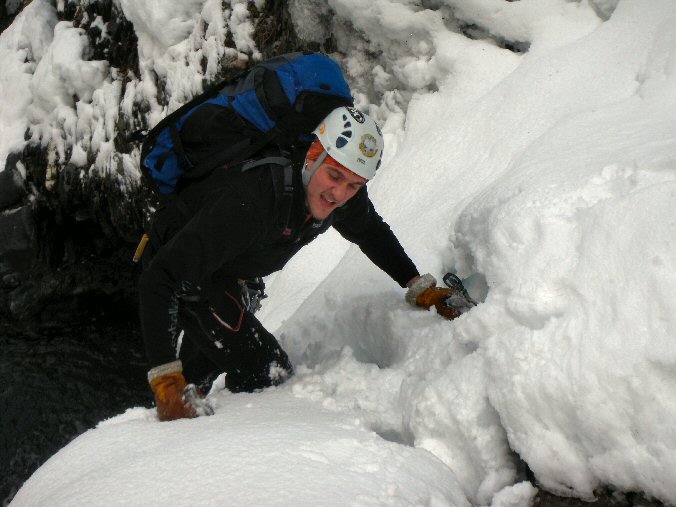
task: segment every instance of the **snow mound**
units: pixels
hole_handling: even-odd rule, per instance
[[[118,417],[102,422],[97,428],[82,435],[34,474],[32,484],[51,484],[49,488],[35,487],[21,489],[11,505],[215,505],[323,505],[330,506],[361,505],[446,505],[469,506],[455,480],[437,458],[425,451],[385,442],[374,433],[365,431],[349,416],[341,416],[286,393],[270,391],[256,395],[217,395],[213,401],[222,407],[215,416],[168,424],[159,423],[150,409],[133,409]],[[83,461],[91,468],[85,479],[80,473]]]

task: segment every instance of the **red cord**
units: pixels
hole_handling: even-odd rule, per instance
[[[244,309],[236,298],[232,296],[229,292],[225,291],[226,295],[231,299],[240,310],[240,314],[239,319],[235,327],[230,326],[230,325],[220,318],[213,308],[210,308],[210,310],[215,319],[224,327],[232,332],[239,332],[243,319]]]

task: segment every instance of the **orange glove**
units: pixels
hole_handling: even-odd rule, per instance
[[[434,306],[439,314],[450,320],[454,319],[460,316],[462,314],[457,309],[447,306],[444,303],[447,298],[460,294],[456,289],[436,287],[429,287],[419,294],[416,298],[416,303],[417,305],[428,309]]]
[[[150,381],[151,388],[154,392],[158,417],[160,421],[169,421],[184,418],[193,418],[197,416],[197,412],[193,406],[185,401],[184,394],[187,383],[181,371],[168,373],[156,377]]]
[[[203,415],[214,415],[214,409],[211,404],[194,384],[187,384],[182,372],[182,363],[179,359],[172,362],[157,366],[148,372],[148,378],[151,388],[154,392],[158,417],[162,421],[169,421],[184,418],[192,418]]]
[[[439,314],[448,319],[454,319],[461,315],[461,311],[453,307],[447,306],[444,303],[447,298],[456,295],[463,295],[458,291],[451,288],[446,288],[436,287],[436,279],[430,274],[426,274],[415,278],[409,283],[409,287],[405,296],[405,300],[413,306],[420,306],[428,309],[434,306]]]

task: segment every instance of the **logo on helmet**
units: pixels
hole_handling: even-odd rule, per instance
[[[326,125],[325,121],[322,121],[318,128],[319,133],[322,135],[324,135],[326,130]]]
[[[367,133],[362,136],[361,141],[359,145],[360,150],[366,157],[371,158],[375,156],[379,152],[376,138],[372,135]]]
[[[346,108],[353,118],[359,123],[363,124],[365,121],[364,115],[358,110],[356,108],[350,107],[346,107]]]

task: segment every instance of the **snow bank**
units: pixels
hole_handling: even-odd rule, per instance
[[[281,331],[297,360],[315,362],[326,368],[327,347],[337,351],[347,344],[358,352],[358,360],[404,371],[399,384],[385,374],[368,382],[377,395],[351,393],[343,403],[372,415],[372,397],[390,393],[389,406],[402,417],[371,415],[373,427],[395,423],[394,430],[440,457],[456,474],[472,502],[484,502],[504,483],[514,479],[513,462],[502,436],[529,465],[542,485],[558,493],[591,499],[598,485],[644,491],[670,502],[676,501],[676,434],[671,425],[676,409],[673,402],[676,316],[676,252],[672,246],[676,223],[673,204],[676,190],[676,128],[674,3],[621,3],[611,19],[584,37],[548,51],[527,53],[515,69],[481,95],[456,95],[470,86],[448,82],[438,93],[415,97],[408,110],[406,135],[395,158],[372,185],[377,203],[421,268],[438,274],[451,269],[467,277],[479,297],[489,287],[485,303],[451,325],[435,324],[433,315],[421,315],[417,330],[388,282],[353,250]],[[313,384],[327,397],[334,388],[307,376],[295,385]]]
[[[254,395],[220,395],[216,401],[222,408],[214,417],[160,425],[149,409],[132,409],[80,437],[32,476],[31,483],[52,484],[49,488],[24,487],[11,505],[214,505],[319,505],[334,506],[357,505],[444,505],[469,506],[455,480],[433,455],[422,450],[384,442],[375,435],[364,432],[349,414],[338,415],[285,392],[270,391]],[[82,460],[85,454],[89,472],[85,480],[82,475]]]
[[[547,58],[546,69],[536,61],[521,67],[511,79],[519,79],[532,104],[518,119],[521,129],[533,128],[537,141],[510,159],[502,176],[476,195],[458,217],[453,238],[458,257],[468,259],[461,269],[476,269],[486,277],[491,288],[484,308],[458,326],[458,338],[484,346],[489,397],[507,431],[510,444],[528,463],[542,485],[559,493],[591,498],[596,487],[608,483],[619,489],[646,491],[672,503],[676,501],[676,432],[668,422],[676,416],[676,405],[669,395],[674,386],[676,311],[676,251],[672,246],[676,231],[676,213],[673,204],[676,193],[676,97],[667,90],[676,90],[676,39],[671,28],[676,20],[674,5],[657,3],[649,8],[630,2],[620,4],[613,17],[585,40]],[[557,82],[542,86],[545,76],[560,76]],[[523,83],[539,83],[538,90],[524,88]]]

